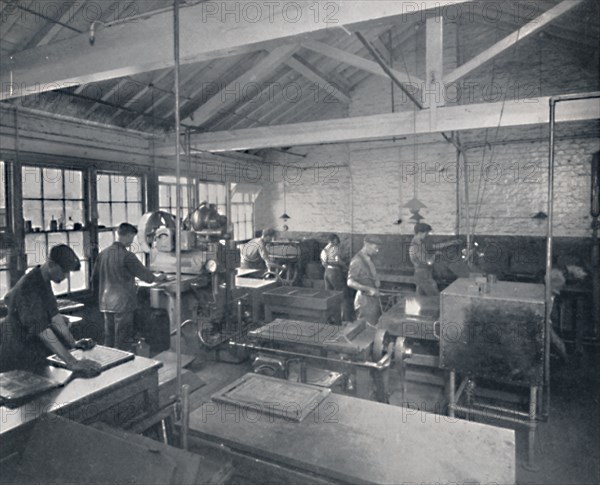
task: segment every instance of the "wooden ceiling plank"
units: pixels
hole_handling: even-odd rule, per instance
[[[389,78],[383,69],[375,62],[328,45],[322,42],[308,40],[302,42],[302,46],[306,48],[320,53],[336,59],[347,64],[379,76]],[[412,82],[418,85],[422,85],[424,81],[412,75],[410,77],[403,73],[394,69],[392,71],[399,80],[404,83]]]
[[[170,92],[164,92],[152,103],[147,108],[143,110],[143,113],[134,118],[131,122],[127,124],[127,127],[130,127],[144,118],[144,116],[149,114],[164,102],[172,98],[174,99],[174,93]],[[187,75],[182,77],[181,82],[181,86],[183,86],[192,80],[203,68],[203,66],[198,68],[191,70]],[[164,118],[168,118],[165,115]],[[184,102],[183,98],[181,101]]]
[[[230,83],[197,109],[192,115],[188,116],[190,124],[194,126],[201,126],[209,120],[220,111],[236,103],[240,100],[237,96],[232,96],[223,98],[222,93],[226,93],[237,92],[246,88],[251,83],[257,83],[269,75],[275,67],[286,61],[299,48],[299,44],[291,44],[278,47],[274,49],[263,59],[247,71]]]
[[[68,84],[83,84],[172,67],[173,62],[172,45],[172,12],[166,11],[135,22],[122,22],[97,30],[95,45],[89,43],[89,33],[85,32],[71,38],[18,53],[13,59],[0,61],[0,86],[7,86],[11,79],[18,89],[2,89],[0,99],[20,96],[32,89],[42,92],[64,88]],[[219,2],[201,2],[182,9],[180,25],[181,39],[181,63],[186,64],[263,49],[284,41],[292,41],[303,35],[318,33],[332,28],[331,22],[323,16],[318,21],[306,10],[296,22],[289,22],[288,4],[278,5],[269,9],[270,13],[257,21],[242,17],[233,30],[229,23],[223,22],[207,9],[219,8]],[[327,6],[336,5],[336,26],[364,26],[370,22],[379,22],[383,19],[404,15],[411,11],[419,11],[451,4],[464,3],[469,0],[437,0],[434,5],[427,2],[376,0],[365,2],[338,1],[326,1]],[[312,2],[319,8],[325,7],[325,2]]]
[[[181,99],[180,106],[181,113],[184,113],[190,103],[197,102],[199,96],[201,96],[206,87],[212,83],[211,79],[219,79],[231,66],[237,63],[232,61],[233,58],[226,58],[228,59],[213,60],[208,62],[206,66],[202,68],[198,76],[203,80],[188,95],[188,99]],[[162,116],[165,120],[173,116],[175,108],[173,104]],[[211,71],[216,71],[209,77],[208,77]]]
[[[172,70],[170,69],[165,69],[150,83],[144,87],[140,87],[139,91],[134,95],[123,103],[123,108],[127,108],[142,98],[151,88],[152,90],[151,84],[157,84],[171,74]],[[122,112],[123,110],[119,108],[110,118],[107,123],[112,123]]]
[[[562,2],[539,16],[481,53],[474,58],[444,76],[444,82],[448,84],[455,82],[469,73],[473,71],[516,44],[544,27],[575,7],[581,4],[585,0],[563,0]]]
[[[248,124],[248,123],[263,124],[263,121],[265,113],[273,113],[278,107],[286,102],[283,89],[276,89],[277,86],[283,87],[291,85],[291,83],[297,83],[301,76],[295,71],[289,68],[279,76],[272,79],[272,83],[273,89],[268,91],[268,96],[266,102],[252,104],[248,103],[240,110],[236,110],[236,115],[228,119],[224,119],[217,123],[216,129],[235,129]],[[232,121],[230,125],[226,125],[228,121]]]
[[[335,85],[326,79],[324,75],[318,71],[318,69],[308,63],[298,56],[291,56],[286,62],[287,65],[298,72],[325,92],[343,102],[348,104],[352,101],[347,93],[343,92],[342,88]]]

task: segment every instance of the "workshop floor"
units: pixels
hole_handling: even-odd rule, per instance
[[[536,444],[536,471],[527,470],[524,466],[527,461],[527,436],[523,428],[517,430],[517,484],[550,485],[600,484],[600,354],[597,350],[567,364],[553,363],[549,421],[539,423]],[[191,395],[192,410],[209,401],[213,393],[251,370],[249,362],[234,364],[214,362],[200,362],[196,360],[189,369],[196,373],[206,384]],[[405,402],[429,412],[438,412],[446,406],[442,389],[433,385],[409,382],[406,388]],[[247,476],[242,477],[236,475],[230,483],[242,484],[261,483],[260,476],[253,479]],[[392,405],[401,405],[399,394],[395,392],[390,399]]]

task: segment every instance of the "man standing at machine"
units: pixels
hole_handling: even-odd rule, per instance
[[[105,332],[104,345],[130,351],[133,344],[133,325],[134,313],[137,303],[137,294],[135,282],[136,277],[148,283],[166,281],[166,275],[162,274],[156,276],[139,261],[135,254],[127,249],[132,244],[137,232],[136,226],[126,223],[121,223],[117,231],[117,241],[100,253],[94,268],[93,277],[94,282],[98,282],[99,309],[104,314]]]
[[[348,289],[345,276],[346,265],[340,257],[340,252],[339,248],[340,240],[336,234],[330,234],[328,237],[328,243],[320,254],[321,263],[325,269],[324,276],[324,280],[325,290],[343,291],[344,297],[342,305],[342,321],[350,321],[351,317],[351,311],[349,303]]]
[[[46,262],[42,265],[34,268],[19,279],[16,285],[5,295],[5,301],[8,311],[7,317],[2,320],[0,326],[0,372],[18,369],[32,370],[45,365],[47,356],[54,353],[66,363],[68,369],[76,372],[83,377],[92,377],[100,373],[100,366],[96,362],[84,359],[76,360],[67,349],[74,348],[89,349],[95,344],[88,338],[76,342],[71,334],[64,317],[59,314],[56,299],[52,291],[51,282],[60,283],[67,277],[70,271],[77,271],[81,268],[79,259],[72,249],[65,245],[57,245],[52,248]]]
[[[255,269],[267,272],[275,272],[276,270],[281,268],[281,266],[274,262],[270,261],[270,256],[266,245],[271,242],[275,235],[275,230],[271,228],[267,228],[262,231],[261,237],[252,239],[241,248],[241,269]]]
[[[416,286],[417,294],[423,296],[438,296],[440,292],[437,284],[433,277],[433,267],[436,252],[446,248],[450,246],[462,243],[461,239],[455,239],[446,242],[429,245],[427,238],[432,229],[429,224],[421,223],[416,223],[414,229],[415,235],[412,240],[409,247],[409,256],[414,268],[414,278]]]
[[[355,298],[354,307],[358,318],[364,319],[370,324],[376,326],[381,314],[381,306],[379,289],[380,283],[375,266],[371,258],[378,253],[382,242],[378,236],[369,236],[364,237],[363,247],[352,259],[350,264],[347,281],[348,287],[355,289],[357,293]]]

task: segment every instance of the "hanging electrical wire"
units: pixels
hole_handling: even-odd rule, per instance
[[[494,140],[491,144],[488,139],[488,129],[486,129],[485,136],[485,141],[482,156],[482,162],[480,170],[480,176],[478,186],[478,191],[476,200],[475,213],[471,230],[471,236],[474,237],[475,232],[480,216],[488,178],[485,169],[485,158],[486,150],[489,146],[490,152],[489,166],[493,163],[495,152],[496,142],[498,139],[506,104],[509,86],[514,77],[514,69],[509,71],[509,75],[503,95],[502,103],[498,121],[495,129]],[[521,30],[517,30],[517,36],[514,47],[514,56],[518,61],[518,43],[520,39]],[[496,59],[494,57],[492,71],[492,86],[494,81],[496,66]]]

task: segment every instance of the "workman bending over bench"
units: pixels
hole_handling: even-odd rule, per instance
[[[51,282],[60,283],[67,277],[70,271],[79,271],[81,265],[79,259],[72,249],[65,245],[53,246],[46,262],[23,275],[14,287],[4,296],[8,314],[0,323],[1,332],[0,339],[0,372],[19,369],[32,370],[46,365],[46,356],[55,353],[65,362],[68,369],[76,372],[82,376],[91,377],[100,374],[100,365],[96,362],[84,359],[76,360],[67,349],[76,348],[89,349],[95,344],[89,338],[76,342],[69,330],[65,317],[59,314],[56,299],[52,291]]]

